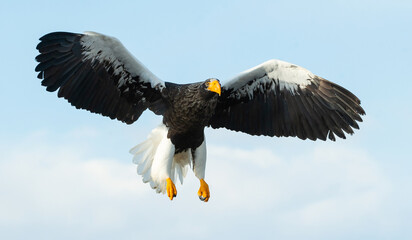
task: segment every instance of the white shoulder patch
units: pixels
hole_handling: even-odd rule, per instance
[[[299,66],[279,60],[272,59],[241,73],[222,86],[227,89],[231,89],[237,91],[236,95],[247,95],[251,96],[256,89],[266,85],[269,83],[274,83],[271,88],[279,87],[280,91],[285,89],[293,93],[300,87],[302,88],[311,83],[311,80],[315,75],[308,70]]]
[[[149,70],[126,49],[120,41],[116,38],[93,32],[85,32],[83,37],[81,39],[81,44],[84,50],[83,53],[85,60],[97,61],[100,63],[107,61],[113,66],[114,74],[122,76],[119,81],[119,85],[122,85],[127,79],[128,72],[132,77],[139,76],[142,81],[150,83],[153,88],[156,86],[161,89],[165,86],[164,82],[157,77]]]

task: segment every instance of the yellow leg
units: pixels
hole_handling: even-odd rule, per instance
[[[169,200],[173,200],[174,196],[175,198],[177,194],[177,191],[175,185],[171,179],[169,178],[166,179],[167,184],[166,189],[168,196],[171,199]]]
[[[208,202],[208,201],[210,197],[209,187],[207,183],[203,180],[205,179],[200,179],[200,187],[198,193],[199,198],[201,201]]]

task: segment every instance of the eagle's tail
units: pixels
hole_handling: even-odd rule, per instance
[[[166,189],[166,179],[157,180],[161,178],[153,175],[160,171],[156,169],[152,170],[153,160],[159,145],[163,138],[167,136],[168,128],[163,124],[152,130],[152,131],[148,136],[147,140],[139,144],[130,150],[130,153],[134,155],[133,159],[133,163],[137,164],[137,173],[143,177],[143,182],[145,183],[149,182],[151,187],[156,190],[157,193],[165,193]],[[186,175],[188,169],[192,162],[192,155],[190,149],[185,151],[175,154],[173,159],[170,177],[174,183],[177,175],[183,185],[183,179]]]

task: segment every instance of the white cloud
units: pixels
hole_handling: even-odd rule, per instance
[[[4,157],[0,163],[0,174],[1,178],[0,189],[3,195],[0,199],[0,225],[12,226],[22,224],[27,224],[53,222],[77,223],[90,220],[84,218],[85,214],[97,216],[93,224],[99,225],[108,223],[112,224],[122,216],[108,208],[102,209],[109,202],[115,203],[129,197],[138,199],[149,191],[136,177],[135,172],[130,163],[122,163],[113,159],[84,158],[84,149],[79,149],[69,145],[62,145],[43,142],[44,132],[30,137],[23,143],[3,150]]]
[[[384,228],[385,220],[380,222],[375,220],[388,212],[388,199],[391,189],[391,185],[378,166],[367,153],[359,149],[354,149],[327,144],[323,146],[318,146],[312,153],[301,154],[297,153],[291,154],[290,159],[281,159],[268,150],[256,150],[250,151],[212,146],[210,149],[212,161],[220,161],[208,165],[214,173],[212,177],[218,188],[215,193],[224,198],[217,200],[226,202],[223,206],[228,207],[232,210],[240,209],[244,211],[265,212],[270,211],[274,214],[269,220],[279,227],[279,231],[292,228],[297,229],[307,234],[313,231],[321,232],[331,228],[342,231],[352,229],[358,225],[367,224],[371,221]],[[223,157],[217,157],[225,152],[230,153]]]
[[[279,157],[273,151],[263,148],[247,150],[226,146],[216,146],[209,143],[206,177],[211,189],[211,200],[206,205],[197,199],[198,180],[190,173],[182,186],[178,184],[178,196],[172,203],[163,195],[158,195],[136,175],[131,154],[127,161],[94,156],[99,149],[88,149],[87,146],[53,142],[47,133],[40,132],[20,142],[1,147],[2,157],[0,164],[0,227],[11,229],[31,226],[44,230],[45,226],[63,228],[65,232],[87,232],[87,236],[99,236],[110,240],[114,236],[135,236],[156,238],[173,237],[190,238],[200,233],[206,238],[224,236],[236,230],[239,236],[274,236],[289,238],[291,234],[297,238],[308,236],[326,239],[331,228],[342,234],[349,232],[355,234],[377,226],[384,229],[390,220],[385,219],[389,210],[388,196],[391,190],[391,185],[376,162],[364,150],[330,144],[320,144],[312,151],[299,153],[293,152],[287,157]],[[85,137],[89,139],[110,137],[93,131]],[[66,134],[69,138],[66,143],[78,138],[78,134]],[[238,229],[243,223],[255,227]],[[155,230],[162,225],[162,231]]]

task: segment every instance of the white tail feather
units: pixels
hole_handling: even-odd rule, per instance
[[[159,145],[163,138],[167,136],[168,128],[163,124],[162,124],[156,128],[148,135],[147,140],[139,144],[131,149],[130,153],[134,155],[133,159],[133,163],[137,164],[137,173],[142,176],[143,183],[149,182],[151,187],[156,190],[157,193],[165,193],[166,187],[166,179],[159,181],[159,177],[154,175],[159,172],[158,169],[152,170],[153,161],[157,150]],[[171,175],[170,177],[174,183],[177,176],[183,185],[183,179],[186,175],[189,167],[191,166],[192,160],[192,155],[190,149],[174,155],[173,160],[170,171]]]

